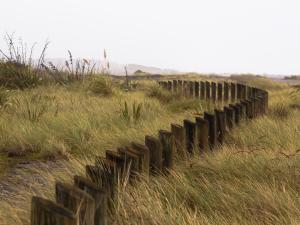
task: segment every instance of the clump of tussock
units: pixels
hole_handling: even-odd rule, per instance
[[[2,107],[8,102],[9,98],[9,90],[8,90],[5,88],[0,86],[0,108]]]
[[[290,113],[291,113],[290,108],[288,105],[281,102],[278,103],[274,105],[270,108],[270,114],[274,117],[278,119],[285,119],[289,117]]]
[[[94,77],[90,80],[89,81],[87,87],[87,91],[92,94],[99,96],[103,96],[108,97],[112,96],[114,93],[112,80],[109,78],[101,76],[96,76],[98,77]]]
[[[39,58],[38,62],[35,64],[32,57],[34,46],[32,46],[29,54],[27,54],[28,50],[26,44],[21,41],[17,44],[14,39],[13,35],[6,34],[5,39],[7,46],[7,51],[0,49],[0,54],[3,58],[0,62],[0,84],[8,88],[15,89],[23,89],[36,87],[38,85],[43,82],[43,71],[41,66],[44,61],[45,52],[48,46],[48,43],[45,44]]]
[[[147,95],[152,98],[156,98],[160,101],[164,103],[168,103],[174,100],[174,99],[178,100],[181,97],[179,93],[172,94],[171,92],[163,89],[158,85],[157,84],[155,85],[150,86],[147,92]]]
[[[133,101],[132,108],[131,110],[130,107],[129,108],[127,101],[124,102],[124,108],[120,111],[122,111],[122,117],[125,121],[129,122],[134,121],[132,122],[136,123],[140,120],[141,116],[142,108],[142,103],[138,103],[134,102]]]

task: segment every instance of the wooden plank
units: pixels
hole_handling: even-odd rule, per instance
[[[95,207],[95,202],[93,198],[88,194],[76,187],[68,184],[60,183],[62,182],[57,182],[55,188],[56,198],[56,202],[61,205],[70,210],[75,214],[79,216],[79,225],[94,225]]]
[[[236,100],[236,84],[235,83],[231,83],[231,89],[230,87],[231,91],[231,101],[233,104]]]
[[[205,82],[206,88],[205,87],[206,94],[206,98],[208,101],[211,97],[211,83],[207,81]]]
[[[79,219],[72,211],[64,207],[49,200],[37,197],[33,196],[35,197],[32,197],[31,210],[31,225],[78,225]]]
[[[217,85],[218,91],[218,101],[222,102],[223,100],[223,84],[222,83],[218,83]]]
[[[95,211],[94,224],[97,225],[105,225],[107,224],[107,220],[108,214],[107,216],[108,208],[108,199],[107,192],[88,179],[84,177],[79,176],[75,176],[74,179],[74,183],[76,187],[82,190],[88,194],[94,199],[95,203]]]
[[[182,158],[186,158],[187,156],[186,147],[185,142],[186,144],[185,135],[185,130],[183,126],[176,124],[171,124],[171,130],[173,134],[174,138],[175,149],[177,153],[178,156]]]
[[[205,83],[206,82],[202,81],[200,83],[200,99],[203,100],[206,98],[205,92],[206,94],[205,89]]]
[[[212,94],[211,92],[212,98],[212,100],[215,102],[217,99],[217,87],[215,82],[212,82],[211,84],[211,88]]]
[[[159,130],[159,139],[161,143],[162,147],[163,157],[163,165],[164,171],[167,171],[173,169],[174,165],[174,158],[175,154],[174,153],[175,149],[174,144],[174,138],[173,133],[165,130]]]
[[[216,123],[216,118],[214,114],[209,113],[205,112],[204,115],[204,119],[208,121],[209,125],[209,143],[211,150],[215,146],[217,141],[216,136],[217,138],[216,131],[217,133],[216,128],[217,124]]]
[[[217,138],[218,142],[222,145],[224,143],[225,133],[226,126],[225,115],[224,111],[219,110],[215,109],[215,113],[217,121]]]
[[[194,81],[194,85],[195,91],[194,95],[196,99],[197,97],[197,100],[200,96],[200,83],[198,81]]]
[[[145,136],[145,144],[148,148],[150,153],[150,171],[155,174],[162,172],[163,165],[162,150],[162,146],[160,142],[157,138],[150,136]]]
[[[228,82],[224,82],[224,100],[226,103],[229,99],[229,83]]]
[[[140,155],[141,159],[141,169],[143,174],[147,176],[149,176],[150,158],[150,152],[148,147],[144,145],[134,142],[132,142],[131,145],[132,148],[141,153]]]
[[[206,120],[200,117],[196,117],[196,122],[198,138],[199,149],[200,153],[203,153],[208,151],[209,147],[209,139],[208,141],[209,135],[209,122]]]
[[[188,153],[193,154],[194,154],[195,151],[197,151],[198,145],[197,138],[197,134],[196,123],[189,120],[184,120],[185,137],[186,143],[186,148]]]

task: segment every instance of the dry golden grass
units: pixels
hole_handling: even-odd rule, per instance
[[[184,162],[176,162],[176,167],[168,177],[159,177],[151,178],[151,182],[141,182],[136,187],[127,186],[119,193],[119,206],[114,224],[143,224],[147,225],[170,224],[184,224],[223,224],[300,224],[300,201],[299,197],[300,185],[300,157],[297,153],[300,148],[299,130],[300,124],[299,110],[295,107],[291,108],[289,104],[300,104],[300,97],[289,95],[293,89],[282,84],[279,88],[270,89],[270,114],[235,128],[232,134],[227,136],[225,145],[215,153],[197,157]],[[3,112],[1,118],[0,144],[1,148],[11,145],[34,146],[33,150],[41,154],[48,152],[59,152],[70,159],[60,162],[58,166],[50,167],[40,165],[17,171],[15,177],[8,179],[14,190],[13,195],[0,201],[0,224],[29,224],[30,199],[33,194],[53,198],[55,180],[71,182],[73,174],[84,174],[84,165],[93,159],[93,155],[103,154],[104,150],[126,144],[133,140],[142,142],[145,134],[155,134],[161,128],[168,129],[171,122],[181,123],[183,119],[192,117],[207,106],[199,107],[193,103],[185,110],[174,110],[172,101],[167,104],[146,96],[145,91],[127,92],[116,90],[116,95],[108,99],[88,94],[74,86],[66,88],[58,87],[38,88],[27,92],[30,97],[36,94],[54,96],[60,107],[55,118],[56,106],[51,106],[37,122],[28,121],[28,117],[18,116],[17,112]],[[130,104],[141,102],[144,106],[140,123],[129,123],[123,120],[119,112],[125,100]],[[34,179],[30,179],[30,187],[19,188],[18,183],[30,174],[34,174]],[[12,98],[26,99],[25,93],[15,93]],[[23,112],[24,108],[19,108],[18,113]],[[8,123],[13,120],[17,123]],[[185,100],[181,104],[187,104]]]

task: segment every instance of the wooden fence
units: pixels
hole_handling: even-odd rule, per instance
[[[196,116],[195,120],[184,120],[182,124],[171,124],[170,131],[159,130],[157,136],[145,136],[145,144],[132,142],[129,146],[121,147],[114,151],[106,151],[106,157],[97,157],[94,165],[86,165],[86,177],[75,176],[73,185],[57,182],[55,188],[56,202],[38,197],[32,197],[31,220],[31,225],[106,225],[109,218],[114,217],[116,204],[115,200],[118,189],[118,183],[127,177],[131,183],[138,181],[141,174],[146,178],[152,175],[167,174],[173,167],[176,157],[184,158],[197,154],[213,151],[217,145],[222,145],[226,134],[243,120],[253,119],[267,112],[268,104],[268,93],[260,89],[236,83],[220,83],[205,81],[196,81],[175,80],[171,81],[162,81],[158,82],[161,87],[171,92],[181,92],[184,96],[215,102],[219,101],[226,105],[223,110],[215,109],[214,113],[204,112],[202,117]]]

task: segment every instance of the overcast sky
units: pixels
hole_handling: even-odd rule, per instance
[[[165,68],[169,68],[186,71],[234,73],[239,72],[244,72],[278,74],[300,74],[300,0],[150,0],[36,0],[2,0],[0,7],[0,35],[13,32],[29,43],[37,42],[41,45],[48,39],[51,43],[47,52],[47,57],[66,57],[69,48],[75,57],[100,58],[105,47],[111,61],[122,63],[134,63]],[[4,43],[1,37],[0,46],[4,48]]]

